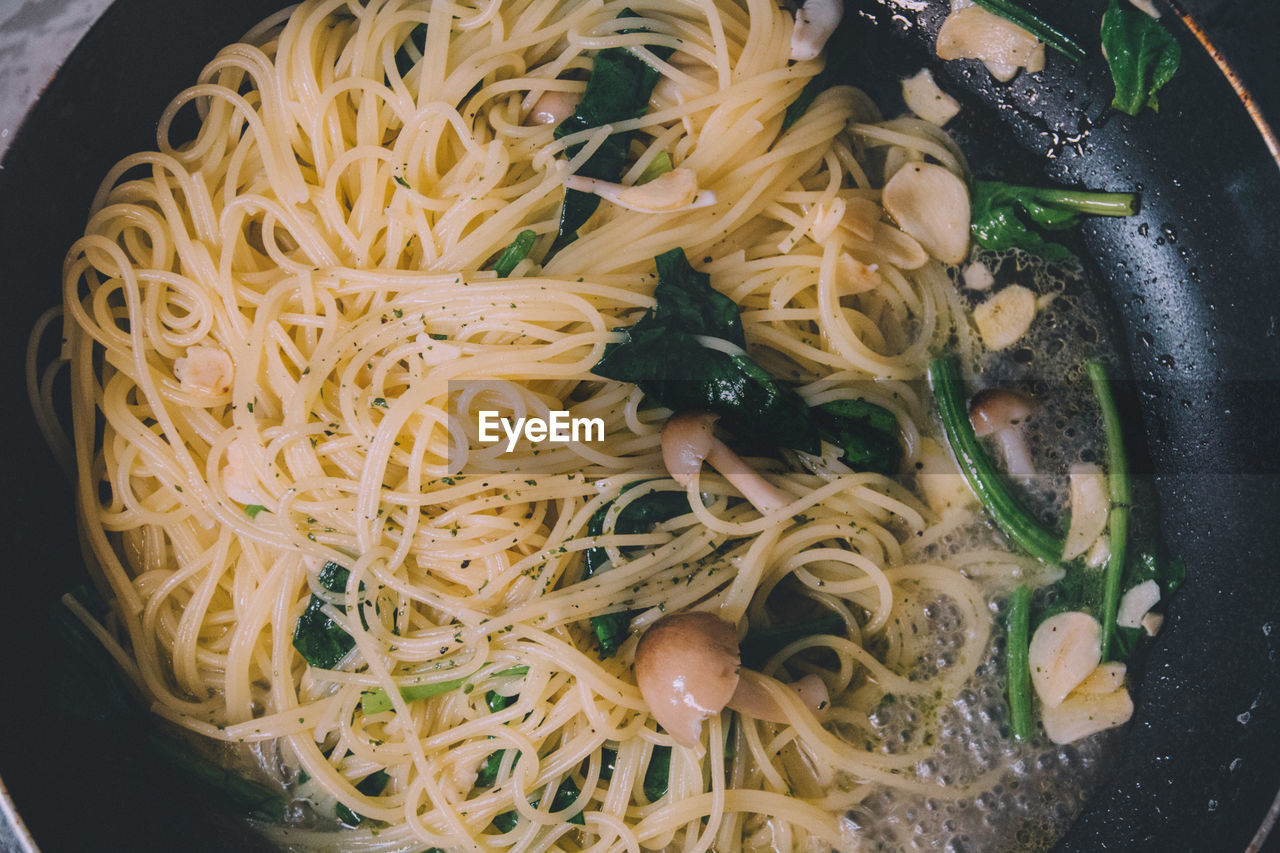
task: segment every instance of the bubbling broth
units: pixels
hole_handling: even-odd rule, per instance
[[[157,150],[128,157],[109,174],[64,268],[64,359],[71,365],[78,510],[108,611],[68,600],[113,655],[145,707],[191,739],[190,752],[241,771],[263,796],[255,826],[289,850],[1029,850],[1052,844],[1102,777],[1127,697],[1122,659],[1090,631],[1115,621],[1108,547],[1126,553],[1127,500],[1098,505],[1099,483],[1120,483],[1104,381],[1087,384],[1110,351],[1100,309],[1075,266],[969,245],[971,177],[963,153],[939,126],[912,116],[886,119],[867,96],[822,74],[840,5],[811,0],[800,12],[753,2],[368,2],[308,2],[268,19],[219,55],[161,117]],[[1036,413],[1012,416],[1038,472],[1017,474],[1007,427],[980,445],[972,422],[943,405],[957,364],[978,385],[1031,391]],[[1059,618],[1096,650],[1045,644],[1038,626]],[[194,139],[169,138],[181,110],[200,118]],[[1004,452],[1019,479],[1007,485],[991,462]],[[1082,524],[1088,551],[1063,555]]]

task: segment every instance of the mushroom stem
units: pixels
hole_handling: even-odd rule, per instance
[[[1036,470],[1027,444],[1020,430],[1015,427],[1003,430],[997,433],[995,437],[1004,455],[1008,473],[1013,477],[1025,479],[1035,477]]]
[[[788,723],[794,720],[795,714],[787,708],[773,690],[777,689],[795,694],[804,709],[813,714],[825,708],[829,700],[825,685],[816,675],[807,676],[792,684],[787,684],[769,676],[751,670],[743,669],[739,671],[740,679],[737,688],[728,702],[727,707],[754,719],[777,723]]]
[[[1034,404],[1031,399],[1015,391],[993,387],[977,393],[970,403],[969,414],[977,437],[993,436],[1004,454],[1008,474],[1020,478],[1033,477],[1036,472],[1028,447],[1021,433],[1020,424],[1033,412]]]
[[[749,717],[770,722],[785,723],[789,718],[781,704],[765,685],[770,682],[782,686],[777,680],[749,670],[740,670],[740,678],[737,688],[728,702],[727,707]]]
[[[687,486],[704,461],[717,471],[763,514],[773,513],[791,503],[792,497],[769,482],[747,464],[712,433],[712,427],[718,418],[716,414],[687,412],[675,415],[669,419],[662,432],[663,461],[670,475],[682,485]]]

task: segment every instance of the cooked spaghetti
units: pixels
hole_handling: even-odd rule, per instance
[[[905,478],[846,467],[836,446],[750,461],[791,503],[763,515],[709,469],[683,488],[664,469],[659,434],[668,415],[633,384],[602,380],[592,368],[654,299],[655,257],[676,249],[739,307],[751,359],[794,385],[808,406],[857,397],[893,413],[908,472],[921,455],[923,411],[916,384],[930,355],[953,337],[973,348],[945,267],[882,214],[879,188],[888,165],[925,158],[963,175],[964,159],[943,133],[919,120],[884,121],[866,96],[844,85],[823,90],[807,109],[791,109],[823,60],[789,61],[793,16],[772,2],[351,2],[328,0],[275,15],[218,55],[160,119],[157,151],[127,157],[108,176],[65,266],[65,339],[72,372],[79,516],[113,615],[100,632],[156,714],[205,738],[261,746],[282,790],[320,816],[313,829],[291,828],[289,840],[354,849],[822,850],[853,845],[844,812],[884,786],[949,796],[916,768],[932,750],[920,739],[882,750],[867,718],[887,695],[948,698],[961,690],[985,655],[991,622],[985,595],[964,565],[1011,574],[1035,562],[987,551],[925,562],[921,548],[962,524],[965,512],[938,518]],[[776,724],[729,712],[710,716],[697,749],[681,747],[654,722],[631,669],[638,637],[666,612],[715,611],[747,635],[796,619],[837,618],[839,626],[771,648],[759,669],[786,682],[816,673],[831,700],[818,714]],[[558,233],[566,184],[610,139],[626,140],[622,187],[673,167],[696,177],[696,195],[671,211],[603,202],[570,238]],[[565,134],[529,118],[550,93],[575,102],[602,51],[634,56],[659,79],[641,115]],[[562,411],[604,421],[604,440],[506,447],[479,441],[476,423],[482,409],[513,418]],[[629,503],[649,494],[684,492],[689,510],[630,534],[613,529]],[[942,601],[956,614],[957,648],[935,668],[917,663],[930,638],[928,607]],[[601,654],[591,618],[626,611],[631,628],[614,654]],[[323,667],[300,651],[298,637],[309,624],[338,647]],[[523,258],[495,273],[494,262],[522,231],[534,232]],[[586,553],[607,556],[607,570],[586,576]]]

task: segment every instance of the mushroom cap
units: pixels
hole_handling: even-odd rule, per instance
[[[990,388],[981,391],[974,395],[969,404],[969,415],[977,436],[982,437],[1016,426],[1034,411],[1034,402],[1030,397],[1013,390],[998,388]]]
[[[686,485],[700,470],[704,461],[718,441],[712,431],[719,416],[713,413],[701,412],[683,412],[672,416],[663,427],[661,441],[664,464],[671,476],[682,485]]]
[[[738,689],[740,660],[736,630],[732,624],[716,615],[699,610],[667,615],[656,621],[640,639],[635,656],[635,674],[640,691],[655,719],[681,745],[692,748],[698,743],[703,720],[722,711]]]

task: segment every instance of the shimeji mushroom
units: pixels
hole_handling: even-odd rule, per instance
[[[686,412],[672,416],[663,428],[661,441],[664,464],[673,479],[685,487],[700,470],[704,461],[717,471],[762,513],[767,514],[787,506],[792,500],[791,496],[763,478],[714,435],[713,427],[719,416],[711,413]]]
[[[969,416],[978,437],[994,436],[1004,455],[1008,474],[1017,477],[1032,477],[1036,472],[1028,448],[1021,432],[1020,425],[1034,411],[1034,402],[1023,394],[1007,389],[992,388],[977,392],[969,403]]]
[[[731,623],[709,612],[691,611],[666,615],[654,623],[641,638],[635,652],[635,670],[638,687],[653,716],[678,744],[692,748],[698,744],[703,721],[728,707],[752,718],[781,723],[791,722],[792,715],[775,698],[772,691],[778,688],[794,691],[800,697],[800,704],[812,713],[825,708],[828,700],[825,684],[814,675],[787,686],[776,679],[742,668],[735,628]]]

